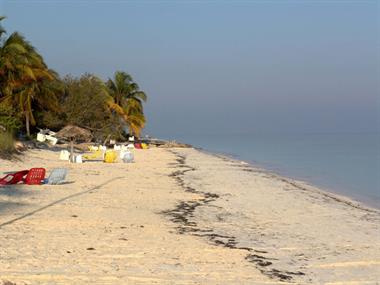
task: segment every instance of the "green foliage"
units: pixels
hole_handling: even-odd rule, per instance
[[[101,138],[110,135],[115,138],[122,138],[126,125],[131,133],[139,135],[146,122],[143,110],[143,104],[147,99],[146,95],[128,73],[117,71],[113,79],[109,79],[106,84],[94,75],[86,74],[79,78],[67,77],[62,81],[54,71],[48,68],[42,57],[33,46],[20,33],[15,32],[7,36],[1,24],[4,17],[0,16],[0,123],[4,127],[10,132],[14,132],[25,126],[27,134],[30,135],[30,128],[36,125],[41,128],[48,128],[56,131],[68,124],[71,124],[86,128],[94,132],[96,137]]]
[[[107,86],[111,95],[114,99],[114,103],[121,107],[123,110],[123,114],[130,133],[137,135],[139,135],[142,129],[145,125],[146,120],[144,115],[143,108],[143,102],[146,102],[147,98],[146,94],[142,91],[140,89],[137,83],[133,81],[132,77],[128,73],[120,71],[116,71],[114,76],[114,80],[110,79],[107,82]]]
[[[0,131],[0,158],[5,158],[9,159],[16,151],[15,147],[14,146],[14,140],[12,134],[5,132]]]
[[[62,99],[62,110],[61,117],[65,125],[68,124],[76,125],[91,130],[96,138],[100,140],[110,135],[117,138],[122,134],[122,127],[119,115],[110,108],[109,103],[110,96],[105,85],[100,79],[93,75],[89,74],[85,74],[79,78],[67,77],[63,80],[65,87],[65,93]],[[59,121],[61,116],[57,113],[55,120]]]
[[[33,111],[34,106],[38,105],[50,109],[54,109],[57,105],[56,98],[54,95],[54,89],[47,83],[56,79],[56,73],[51,70],[49,70],[42,57],[30,43],[18,32],[14,32],[7,38],[0,38],[0,102],[12,105],[24,117],[27,134],[30,135],[30,125],[35,125],[36,123]],[[0,36],[3,36],[4,32],[0,27]]]
[[[106,106],[106,91],[101,80],[94,76],[87,73],[78,79],[68,77],[64,79],[66,96],[62,107],[66,117],[66,122],[69,124],[96,129],[102,128],[102,122],[107,120],[110,114],[109,113]]]
[[[12,106],[5,104],[0,104],[0,128],[3,127],[9,132],[14,133],[19,129],[21,128],[22,124],[21,118],[20,117]]]

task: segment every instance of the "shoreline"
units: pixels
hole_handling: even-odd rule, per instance
[[[0,241],[3,245],[0,251],[0,281],[8,280],[18,285],[51,284],[216,284],[335,284],[374,284],[380,277],[380,239],[377,234],[379,230],[380,214],[347,204],[317,192],[303,190],[283,179],[279,179],[265,171],[237,160],[205,153],[193,148],[153,148],[146,150],[135,150],[135,164],[107,164],[100,162],[77,164],[67,164],[58,160],[59,151],[30,149],[20,161],[1,161],[4,170],[9,170],[44,165],[48,170],[65,165],[69,169],[68,184],[30,186],[24,185],[2,188],[0,192]]]
[[[202,229],[198,227],[196,222],[190,221],[198,207],[206,206],[210,203],[214,202],[221,197],[217,194],[207,192],[203,192],[191,187],[185,185],[184,175],[187,172],[196,170],[195,168],[188,166],[185,161],[185,156],[179,154],[174,151],[170,151],[177,156],[178,167],[180,170],[174,171],[170,176],[177,180],[178,185],[184,189],[184,191],[200,195],[202,197],[196,201],[191,200],[179,202],[174,209],[162,212],[162,214],[167,215],[173,223],[178,224],[177,229],[178,234],[189,234],[193,236],[204,238],[216,246],[226,247],[233,250],[240,250],[248,252],[246,253],[245,260],[255,265],[263,275],[267,276],[272,279],[277,279],[282,282],[291,281],[294,276],[301,276],[306,274],[300,271],[294,272],[288,271],[284,272],[277,269],[266,270],[267,266],[272,265],[271,258],[264,257],[263,254],[267,254],[268,251],[258,250],[248,247],[242,247],[237,245],[237,237],[233,236],[223,235],[216,233],[214,229]]]
[[[355,273],[351,273],[349,267],[364,266],[378,266],[380,262],[380,250],[374,252],[375,260],[347,262],[347,258],[360,259],[368,257],[359,250],[351,257],[344,257],[345,262],[340,263],[331,256],[318,253],[313,249],[315,245],[299,250],[295,246],[294,250],[299,251],[291,256],[286,255],[287,250],[279,256],[274,247],[258,248],[253,246],[258,240],[246,241],[247,233],[238,234],[239,231],[234,230],[242,220],[237,220],[233,223],[226,225],[224,220],[216,215],[214,219],[210,218],[214,211],[227,212],[231,211],[235,213],[229,215],[246,215],[246,211],[240,213],[234,209],[229,208],[228,203],[219,203],[225,195],[231,196],[233,192],[210,191],[191,185],[196,184],[203,185],[200,181],[206,176],[199,176],[195,179],[193,173],[201,169],[197,166],[186,162],[187,158],[191,159],[193,155],[206,156],[205,160],[221,160],[236,169],[236,173],[243,172],[251,173],[256,176],[261,174],[272,184],[277,182],[286,186],[281,186],[285,192],[288,186],[299,193],[303,207],[316,206],[324,210],[326,218],[318,219],[324,231],[330,231],[329,235],[335,236],[336,241],[329,237],[326,241],[333,242],[334,247],[326,246],[322,241],[325,237],[311,234],[313,244],[320,243],[317,247],[324,248],[328,252],[342,246],[338,240],[343,237],[345,239],[351,236],[348,232],[353,230],[334,232],[340,223],[347,224],[351,215],[360,217],[374,226],[380,221],[380,211],[366,206],[341,195],[336,195],[299,181],[268,172],[264,169],[255,167],[246,163],[223,155],[210,153],[193,148],[194,149],[171,151],[177,155],[178,170],[172,173],[178,184],[187,192],[201,194],[201,198],[195,201],[190,201],[181,200],[173,210],[164,213],[177,225],[178,233],[204,238],[212,244],[236,250],[241,250],[246,252],[245,260],[254,264],[261,273],[271,279],[283,282],[301,282],[299,284],[316,284],[315,282],[326,282],[335,280],[330,275],[335,271],[342,271],[347,281],[338,284],[345,284],[350,282],[354,284],[371,284],[376,280],[354,283]],[[292,240],[294,234],[300,235],[299,230],[287,232],[281,230],[277,233],[275,228],[268,228],[274,236],[281,235],[285,240],[287,235],[290,243],[304,243],[299,240]],[[334,212],[344,214],[347,221],[341,221],[335,217]],[[302,215],[297,214],[298,208],[295,214],[289,214],[289,219],[302,219]],[[322,259],[331,259],[335,261],[326,265],[319,264]],[[354,251],[354,245],[346,245],[340,249],[345,252],[347,246]],[[290,226],[294,226],[293,222],[286,222],[286,215],[284,222]],[[318,268],[319,273],[313,273],[313,267]],[[336,270],[334,266],[341,266],[345,269]],[[209,176],[216,175],[207,168]],[[272,205],[273,198],[269,198],[268,205]],[[219,209],[209,212],[212,206]],[[202,226],[202,219],[209,221]],[[313,220],[317,217],[313,214],[309,217]],[[223,182],[219,186],[228,187]],[[357,247],[362,242],[359,237]],[[247,225],[252,224],[250,218]],[[361,278],[368,276],[366,272]],[[307,202],[311,199],[317,202]],[[307,252],[313,252],[313,257]],[[370,275],[375,272],[370,269]],[[224,223],[222,227],[217,224]],[[315,262],[319,265],[309,264]],[[194,151],[203,154],[198,155]],[[216,184],[212,189],[216,190]],[[303,213],[303,208],[299,210]],[[380,242],[378,239],[375,244]],[[269,193],[264,195],[273,195]]]
[[[226,153],[220,153],[205,149],[201,147],[197,147],[192,145],[191,147],[201,152],[224,159],[234,161],[245,164],[254,169],[258,169],[278,179],[287,181],[289,183],[293,183],[297,185],[307,191],[314,191],[321,192],[321,194],[328,196],[351,206],[369,210],[370,211],[374,211],[380,213],[380,205],[374,204],[369,203],[369,198],[365,199],[361,199],[356,197],[352,197],[349,195],[340,191],[327,187],[323,186],[299,177],[283,174],[278,171],[267,168],[263,165],[254,161],[248,161],[238,157],[237,155]]]

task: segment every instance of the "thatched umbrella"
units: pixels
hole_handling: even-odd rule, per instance
[[[68,125],[56,133],[56,137],[70,140],[70,158],[72,162],[74,155],[74,141],[79,142],[90,142],[92,138],[92,135],[90,131],[73,125]]]
[[[59,138],[69,139],[73,139],[78,142],[90,142],[92,138],[92,134],[89,130],[72,125],[68,125],[61,129],[58,133],[57,131],[56,136]]]

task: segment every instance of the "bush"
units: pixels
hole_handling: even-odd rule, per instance
[[[4,104],[0,104],[0,126],[5,128],[5,130],[13,134],[22,127],[22,122],[20,117],[18,113],[11,106]]]
[[[78,78],[67,77],[64,79],[65,89],[65,97],[62,101],[62,109],[66,118],[63,120],[66,124],[75,125],[92,131],[95,139],[101,141],[109,135],[116,138],[119,138],[123,126],[119,116],[109,109],[107,103],[108,93],[105,85],[100,79],[90,74],[86,74]]]
[[[5,132],[0,131],[0,157],[3,158],[11,158],[11,157],[16,151],[14,144],[14,139],[11,133]]]

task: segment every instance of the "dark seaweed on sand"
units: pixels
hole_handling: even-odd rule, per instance
[[[175,152],[176,151],[170,151],[177,156],[177,164],[171,164],[178,169],[169,175],[169,176],[176,180],[177,184],[182,187],[185,191],[197,194],[201,196],[201,198],[197,200],[183,201],[179,202],[174,209],[163,211],[162,214],[169,216],[171,221],[175,223],[178,234],[188,234],[207,238],[213,245],[226,247],[232,249],[236,249],[248,251],[249,253],[245,258],[248,262],[253,263],[258,270],[263,274],[273,279],[277,279],[281,281],[291,281],[294,276],[306,275],[302,272],[288,272],[290,271],[283,272],[274,268],[270,268],[273,264],[274,258],[269,258],[262,255],[263,254],[267,254],[269,252],[256,250],[248,247],[241,247],[237,246],[236,237],[217,234],[212,228],[201,229],[193,219],[196,208],[206,205],[218,199],[219,195],[212,193],[200,191],[186,185],[185,184],[183,177],[186,172],[193,171],[196,169],[187,165],[186,164],[186,157]]]

